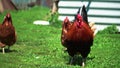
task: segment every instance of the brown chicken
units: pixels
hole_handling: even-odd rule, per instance
[[[74,56],[78,54],[78,53],[81,54],[82,58],[82,66],[86,65],[85,64],[85,61],[87,57],[90,52],[91,47],[93,44],[93,32],[88,24],[84,21],[83,20],[82,16],[79,14],[78,13],[76,19],[73,24],[70,23],[68,18],[65,19],[63,23],[62,30],[61,41],[62,45],[66,47],[67,49],[68,54],[72,57],[71,62],[70,60],[70,64],[72,64],[74,60]]]
[[[10,13],[8,13],[5,17],[3,22],[4,23],[0,24],[0,45],[2,49],[3,53],[5,53],[4,48],[7,44],[8,46],[8,50],[10,50],[10,46],[12,46],[16,41],[16,34],[15,29],[12,23],[12,19]]]
[[[62,24],[62,29],[61,38],[61,42],[64,47],[68,47],[66,45],[65,39],[66,40],[67,31],[69,30],[72,24],[69,20],[67,16]]]

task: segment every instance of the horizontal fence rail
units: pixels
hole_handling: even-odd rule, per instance
[[[95,22],[98,30],[99,30],[103,29],[109,25],[117,25],[117,27],[120,31],[120,0],[113,0],[115,1],[111,0],[96,0],[98,1],[94,0],[60,0],[59,5],[58,3],[59,9],[58,8],[59,17],[58,19],[62,21],[64,20],[66,16],[71,20],[69,21],[73,21],[74,19],[75,14],[77,14],[78,9],[82,7],[83,3],[86,7],[86,8],[88,16],[88,21],[91,22]]]

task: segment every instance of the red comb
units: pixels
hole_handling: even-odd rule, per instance
[[[77,19],[81,19],[83,17],[79,14],[77,14]]]
[[[69,20],[67,16],[64,21],[64,22],[68,22]]]

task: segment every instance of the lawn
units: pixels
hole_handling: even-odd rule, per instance
[[[17,42],[11,48],[11,52],[7,52],[4,54],[1,53],[3,52],[0,52],[0,68],[83,68],[78,65],[79,64],[73,65],[68,65],[69,57],[68,53],[63,51],[64,47],[62,46],[60,41],[61,33],[61,22],[56,22],[52,23],[52,25],[45,26],[41,25],[35,25],[34,26],[33,21],[38,20],[49,20],[50,18],[45,19],[48,14],[51,11],[47,8],[43,7],[36,7],[26,10],[14,11],[10,12],[12,16],[14,26],[15,26],[17,33]],[[91,51],[87,59],[86,65],[85,68],[119,68],[120,66],[120,43],[119,45],[120,35],[118,34],[97,34],[94,40],[94,43],[91,49]],[[4,17],[5,13],[1,14],[0,15],[0,22],[2,22]],[[1,51],[1,48],[0,50]]]

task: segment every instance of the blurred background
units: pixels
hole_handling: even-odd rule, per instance
[[[96,25],[98,30],[102,30],[108,26],[109,25],[117,25],[117,27],[120,31],[120,21],[119,23],[120,19],[120,1],[116,0],[112,1],[113,0],[96,0],[98,1],[94,0],[1,0],[0,3],[1,8],[0,6],[0,12],[4,12],[2,11],[10,9],[21,10],[28,9],[35,6],[43,6],[48,8],[51,9],[51,13],[54,14],[52,13],[58,12],[59,16],[58,19],[62,21],[64,20],[67,15],[71,22],[74,18],[74,17],[78,10],[83,4],[87,7],[86,8],[88,15],[88,21],[90,22],[94,22]]]

